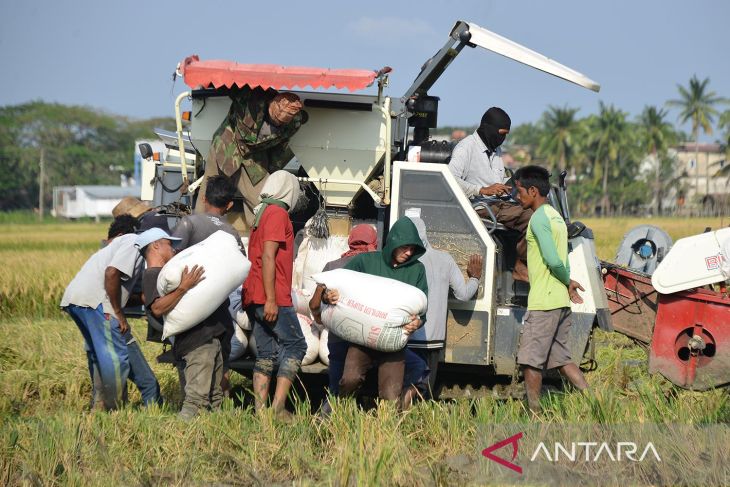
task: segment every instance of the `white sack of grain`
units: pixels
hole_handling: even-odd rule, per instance
[[[171,292],[179,286],[183,270],[187,266],[190,271],[196,264],[205,268],[205,278],[185,294],[174,308],[164,316],[163,339],[176,335],[193,327],[212,314],[228,297],[231,292],[242,285],[248,275],[251,265],[247,258],[243,256],[234,237],[223,231],[217,231],[205,240],[178,253],[162,268],[157,281],[158,292],[163,296]]]
[[[312,292],[301,289],[292,289],[292,303],[296,313],[306,316],[311,318],[311,312],[309,306],[309,302],[311,298]]]
[[[319,355],[319,340],[320,342],[319,329],[315,326],[313,326],[311,318],[301,314],[297,314],[307,346],[307,350],[303,359],[301,365],[309,365],[315,362]]]
[[[329,360],[328,339],[329,331],[325,328],[320,332],[319,351],[319,358],[322,363],[329,366]]]
[[[395,280],[344,269],[338,269],[311,276],[317,283],[339,291],[340,297],[336,305],[322,304],[322,321],[326,328],[345,340],[381,351],[396,351],[402,349],[409,340],[402,327],[409,323],[412,315],[424,315],[427,307],[427,296],[416,287]]]
[[[243,330],[240,326],[236,325],[234,335],[231,339],[231,351],[229,356],[229,360],[236,360],[244,355],[248,347],[248,339],[247,332]]]
[[[349,250],[348,240],[348,236],[331,236],[328,238],[314,238],[306,234],[306,230],[311,222],[311,218],[305,225],[305,236],[297,251],[297,256],[294,263],[293,274],[293,288],[306,291],[310,296],[316,286],[314,281],[311,276],[322,271],[325,265],[330,262],[339,259],[341,255]]]

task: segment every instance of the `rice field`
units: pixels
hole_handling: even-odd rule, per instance
[[[388,406],[362,411],[351,401],[335,401],[333,415],[325,422],[312,413],[306,400],[294,399],[296,414],[293,424],[278,423],[268,414],[257,416],[241,401],[249,382],[234,375],[236,397],[225,401],[222,411],[204,415],[190,424],[179,422],[175,415],[181,402],[176,373],[172,367],[154,362],[161,345],[143,342],[142,349],[159,380],[167,402],[162,408],[141,409],[139,393],[130,385],[130,405],[112,413],[89,412],[90,386],[81,336],[73,323],[56,308],[66,285],[105,235],[106,225],[90,223],[72,224],[5,224],[0,227],[0,258],[5,266],[0,276],[0,485],[193,485],[484,485],[492,482],[462,465],[477,463],[485,446],[480,430],[484,425],[542,423],[548,425],[597,424],[729,424],[730,402],[726,389],[699,393],[678,389],[659,377],[650,377],[646,370],[646,351],[621,335],[596,333],[597,370],[587,373],[591,394],[553,391],[543,397],[544,412],[533,417],[519,401],[485,397],[444,402],[422,402],[403,414]],[[594,230],[599,257],[610,261],[624,232],[642,221],[636,219],[582,220]],[[665,229],[675,239],[728,224],[717,219],[655,219],[650,222]],[[146,325],[140,320],[130,320],[136,337],[144,337]],[[695,461],[687,455],[687,469]]]

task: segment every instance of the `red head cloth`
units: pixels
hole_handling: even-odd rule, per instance
[[[349,250],[341,255],[342,257],[353,256],[361,253],[375,251],[377,248],[377,232],[370,224],[361,224],[354,227],[351,231],[348,240]]]

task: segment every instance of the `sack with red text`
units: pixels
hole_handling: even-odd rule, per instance
[[[346,341],[377,350],[389,352],[402,349],[409,339],[402,327],[411,321],[411,315],[425,315],[427,304],[427,297],[421,290],[411,285],[391,279],[344,269],[338,269],[311,276],[317,284],[323,284],[330,289],[335,289],[339,292],[340,298],[336,305],[322,304],[321,318],[324,326]]]

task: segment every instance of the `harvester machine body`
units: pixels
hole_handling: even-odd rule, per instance
[[[471,300],[464,302],[453,298],[449,300],[447,334],[443,360],[446,364],[463,365],[487,365],[498,375],[515,375],[517,350],[527,303],[528,284],[512,279],[512,270],[516,257],[514,249],[520,236],[517,232],[478,216],[446,165],[440,164],[395,161],[394,166],[390,220],[391,225],[401,216],[417,216],[424,220],[430,245],[435,249],[448,252],[464,272],[470,255],[477,254],[484,256],[483,278],[476,296]],[[594,325],[599,324],[598,315],[605,321],[608,316],[608,307],[590,230],[581,226],[569,239],[571,276],[583,284],[583,304],[572,304],[572,323],[570,337],[571,354],[577,361],[584,356]]]
[[[318,70],[267,65],[243,65],[221,61],[201,61],[195,56],[185,59],[177,69],[191,90],[179,95],[176,104],[178,137],[167,137],[168,147],[184,145],[186,150],[177,150],[177,175],[186,180],[181,192],[199,187],[214,134],[228,113],[233,93],[245,86],[290,90],[294,87],[344,87],[354,91],[377,83],[377,95],[304,91],[294,91],[302,100],[309,119],[289,141],[296,158],[286,166],[315,188],[329,213],[354,220],[367,220],[377,223],[382,246],[389,227],[404,214],[420,215],[424,219],[432,246],[450,252],[465,274],[468,254],[481,254],[484,258],[482,281],[476,297],[467,303],[450,299],[444,363],[479,376],[498,374],[516,377],[516,352],[530,286],[511,280],[518,234],[480,219],[444,163],[451,151],[433,160],[421,159],[420,163],[404,162],[410,147],[429,143],[429,130],[436,127],[438,99],[427,92],[463,48],[480,47],[597,92],[600,85],[574,70],[470,22],[458,21],[441,49],[428,61],[405,94],[398,98],[385,95],[390,67],[379,71],[355,70]],[[584,305],[575,305],[570,349],[578,362],[586,350],[594,324],[609,314],[590,230],[582,226],[570,236],[570,268],[586,289]],[[187,136],[183,133],[180,103],[186,96],[193,100]],[[552,202],[568,220],[563,188],[562,198],[553,197]]]
[[[730,384],[730,300],[724,282],[727,278],[722,269],[725,257],[722,248],[730,238],[730,227],[681,239],[676,242],[651,276],[639,271],[604,262],[603,269],[605,288],[615,330],[647,345],[649,349],[649,372],[660,374],[678,386],[696,390],[703,390]]]

